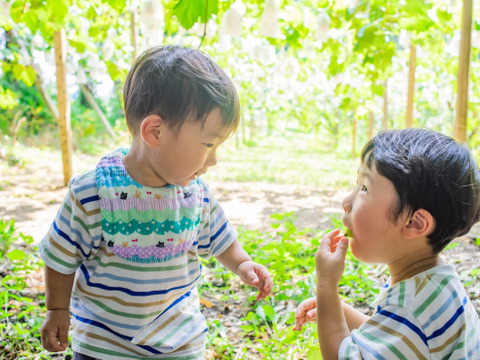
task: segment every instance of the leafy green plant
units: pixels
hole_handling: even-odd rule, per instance
[[[243,343],[248,343],[255,353],[240,358],[245,359],[260,358],[273,360],[296,359],[300,353],[307,359],[321,359],[317,341],[316,324],[307,324],[301,332],[294,332],[292,328],[294,321],[294,308],[300,301],[315,295],[315,251],[324,232],[317,232],[310,229],[298,229],[295,223],[296,217],[293,212],[272,215],[271,232],[255,231],[239,228],[239,238],[247,252],[252,256],[254,260],[267,266],[274,280],[273,295],[263,301],[255,302],[254,295],[250,295],[247,308],[251,309],[242,320],[241,328],[244,333]],[[344,275],[339,285],[341,295],[348,301],[358,305],[365,305],[371,303],[378,292],[377,287],[371,278],[378,272],[385,270],[361,263],[348,252]],[[232,280],[230,272],[226,274],[216,263],[207,265],[214,277],[205,283],[206,287],[201,291],[206,293],[215,291],[216,285],[220,285],[220,292],[224,292],[231,296],[228,284]],[[213,331],[209,336],[209,346],[215,350],[217,356],[228,356],[231,351],[223,339],[215,339],[223,330],[219,321],[213,320]],[[341,222],[336,218],[332,218],[333,227],[341,227]]]
[[[45,311],[43,293],[31,288],[29,277],[37,272],[42,265],[42,261],[38,257],[36,248],[32,246],[33,238],[22,234],[15,236],[14,220],[6,221],[0,219],[0,231],[2,235],[2,249],[6,256],[2,256],[1,262],[6,272],[0,282],[0,353],[2,353],[2,359],[24,359],[31,358],[33,353],[39,359],[50,359],[49,353],[42,349],[40,338],[40,327],[43,320],[42,315]],[[12,244],[18,240],[23,240],[23,243],[12,249]]]
[[[11,245],[15,242],[16,238],[14,235],[15,228],[14,230],[15,219],[5,220],[0,218],[0,258],[4,258],[5,255],[8,251]]]
[[[210,321],[209,322],[207,318],[209,330],[206,347],[213,351],[213,355],[215,359],[226,359],[224,360],[232,359],[237,350],[231,343],[226,336],[226,330],[224,326],[221,321],[217,319]]]

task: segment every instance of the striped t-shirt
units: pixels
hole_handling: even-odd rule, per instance
[[[339,359],[364,359],[387,360],[400,359],[409,360],[413,359],[446,360],[473,360],[480,359],[480,322],[479,317],[452,265],[440,265],[391,286],[390,277],[374,304],[376,310],[373,316],[358,329],[351,332],[351,336],[344,339],[339,350]]]
[[[201,266],[198,254],[207,257],[221,255],[236,240],[236,232],[227,221],[221,208],[201,178],[184,187],[171,185],[161,188],[150,188],[137,183],[128,175],[121,161],[127,150],[121,150],[104,157],[95,170],[73,179],[65,199],[49,231],[39,246],[41,255],[46,265],[60,273],[69,274],[76,272],[71,302],[72,322],[72,350],[94,357],[104,359],[144,359],[148,358],[177,359],[203,359],[207,327],[205,319],[200,312],[196,284],[201,274]]]

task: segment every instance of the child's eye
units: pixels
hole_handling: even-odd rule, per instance
[[[213,144],[211,143],[206,143],[205,145],[209,148],[213,147]]]

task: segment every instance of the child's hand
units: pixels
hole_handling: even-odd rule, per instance
[[[240,277],[245,283],[258,289],[259,292],[256,298],[258,300],[266,298],[271,292],[273,287],[273,282],[268,271],[266,267],[260,264],[256,263],[252,261],[244,261],[239,265],[237,269],[237,273]]]
[[[308,299],[301,302],[297,308],[295,315],[295,324],[293,328],[294,331],[300,331],[305,323],[317,320],[316,319],[316,312],[317,314],[316,305],[316,299],[317,298],[313,297]]]
[[[52,352],[63,351],[68,347],[68,334],[70,318],[69,317],[69,310],[63,310],[59,309],[57,310],[48,310],[44,321],[41,327],[41,338],[42,346],[47,350]]]
[[[316,266],[317,286],[332,286],[337,287],[343,273],[346,253],[348,248],[348,238],[340,234],[340,230],[337,229],[330,232],[323,237],[316,253]]]

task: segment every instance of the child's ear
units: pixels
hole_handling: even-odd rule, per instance
[[[430,212],[424,209],[417,209],[407,220],[405,225],[403,229],[403,233],[404,237],[409,239],[416,238],[429,235],[433,230],[435,225],[435,221],[433,217]]]
[[[164,126],[166,125],[161,117],[157,115],[148,115],[142,122],[140,126],[140,134],[142,139],[148,146],[152,147],[156,147],[158,144],[160,132],[162,131]]]

